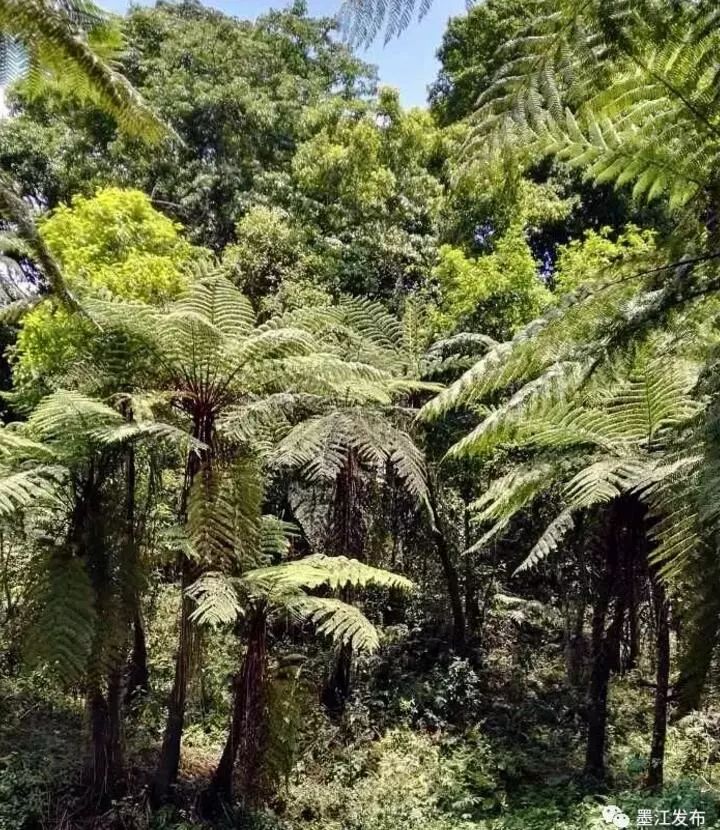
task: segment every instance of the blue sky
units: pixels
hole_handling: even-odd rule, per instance
[[[363,59],[378,66],[381,82],[399,88],[403,103],[407,106],[423,105],[426,100],[427,87],[435,78],[438,66],[435,56],[449,17],[466,12],[466,0],[435,0],[430,12],[420,23],[416,22],[398,39],[383,47],[382,37],[369,50],[361,50],[360,55]],[[281,8],[289,4],[282,0],[204,0],[207,4],[239,17],[252,19],[271,8]],[[342,0],[309,0],[309,13],[318,16],[329,16],[337,13]],[[129,0],[100,0],[100,6],[118,12],[124,12],[130,4]],[[153,5],[155,0],[144,0],[143,5]]]

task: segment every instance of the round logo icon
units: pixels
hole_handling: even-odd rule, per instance
[[[606,824],[612,825],[623,830],[629,827],[630,823],[629,816],[623,812],[620,808],[615,805],[609,804],[602,807],[602,817]]]

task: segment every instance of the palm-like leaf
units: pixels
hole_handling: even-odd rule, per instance
[[[100,57],[93,44],[101,46],[110,34],[117,43],[117,31],[113,32],[114,24],[93,4],[76,0],[60,2],[53,0],[0,0],[0,28],[6,39],[4,71],[22,72],[26,65],[38,77],[48,73],[63,80],[74,92],[92,97],[116,117],[123,128],[155,141],[168,133],[168,129],[152,111],[128,81],[107,62]]]

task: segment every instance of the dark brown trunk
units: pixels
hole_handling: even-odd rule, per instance
[[[605,778],[605,745],[607,714],[607,699],[610,671],[610,663],[607,652],[607,645],[604,635],[605,620],[608,606],[606,595],[597,598],[593,611],[593,622],[591,671],[588,691],[587,714],[588,730],[584,774],[599,781]]]
[[[187,589],[199,576],[197,569],[186,556],[180,556],[181,578],[181,601],[178,650],[176,656],[174,678],[169,700],[166,724],[159,759],[150,794],[151,803],[157,807],[167,800],[170,789],[175,782],[179,768],[182,738],[188,689],[192,673],[195,644],[194,626],[191,617],[193,606],[192,600],[187,596]],[[210,455],[214,432],[214,421],[211,413],[197,413],[194,417],[193,437],[203,442],[206,448],[200,453],[191,452],[187,464],[178,518],[183,522],[187,520],[188,499],[195,478],[205,466],[210,470]]]
[[[118,783],[121,778],[123,766],[122,716],[121,703],[122,674],[120,670],[110,672],[107,685],[107,696],[103,695],[99,686],[93,686],[88,693],[88,703],[91,744],[88,778],[94,802],[97,808],[105,808],[113,796],[117,794]]]
[[[242,665],[234,682],[233,705],[230,728],[220,760],[209,785],[201,797],[200,808],[203,815],[209,818],[219,815],[223,805],[231,802],[233,773],[238,752],[241,751],[241,772],[238,779],[241,797],[248,806],[255,805],[259,792],[258,784],[262,769],[262,754],[265,725],[264,720],[267,636],[267,623],[264,609],[259,609],[253,614],[250,624],[247,646]]]
[[[349,450],[345,465],[336,478],[333,511],[333,531],[332,548],[337,554],[349,556],[362,560],[364,556],[365,535],[362,526],[362,518],[358,513],[357,503],[359,463],[355,450]],[[339,715],[343,712],[351,691],[353,653],[351,645],[347,645],[339,650],[337,657],[321,693],[321,701],[331,713]],[[342,599],[347,602],[351,601],[352,591],[347,588],[342,594]]]
[[[141,611],[141,596],[136,584],[138,580],[131,580],[126,602],[132,622],[132,648],[127,670],[125,703],[130,703],[139,695],[143,695],[149,693],[149,676],[146,641]],[[139,555],[136,534],[136,484],[137,478],[135,449],[131,444],[126,450],[126,501],[125,534],[126,556],[130,569],[137,571],[139,567]],[[132,419],[132,413],[129,407],[125,413],[128,420]]]
[[[657,575],[653,574],[651,578],[656,624],[656,680],[653,731],[646,785],[649,789],[656,791],[662,789],[664,777],[664,760],[667,726],[668,692],[669,684],[670,658],[669,609],[664,588]]]
[[[194,631],[192,622],[190,618],[193,606],[192,602],[185,592],[191,581],[189,577],[189,563],[184,570],[181,588],[182,596],[179,629],[179,643],[176,659],[173,685],[168,703],[168,713],[159,760],[151,790],[151,800],[154,806],[160,805],[166,801],[171,787],[175,783],[179,767],[182,735],[184,724],[187,694],[192,668]]]
[[[452,634],[452,647],[458,654],[463,655],[466,650],[466,623],[458,574],[447,541],[438,507],[434,483],[431,474],[428,478],[428,487],[431,507],[435,525],[434,532],[435,544],[445,578],[453,623]]]
[[[127,672],[127,680],[125,698],[125,703],[130,703],[140,696],[147,695],[150,690],[146,638],[142,617],[138,608],[134,614],[133,627],[133,644]]]
[[[466,551],[472,545],[471,536],[471,516],[468,501],[466,500],[464,511],[464,539],[465,551],[464,556],[465,608],[465,623],[471,640],[477,632],[479,617],[478,590],[475,569],[474,556]]]
[[[352,648],[348,645],[344,645],[339,649],[337,657],[332,667],[330,674],[321,694],[321,702],[331,714],[339,714],[343,711],[351,691],[352,667]]]
[[[640,643],[638,619],[638,605],[637,598],[636,573],[633,571],[629,593],[628,616],[628,654],[625,666],[626,670],[630,671],[636,668],[638,663],[640,648]]]
[[[616,592],[619,533],[619,509],[615,506],[608,511],[604,557],[600,564],[601,574],[597,582],[593,607],[591,650],[591,666],[586,708],[588,729],[584,775],[598,781],[605,780],[605,756],[607,713],[607,699],[612,657],[614,645],[609,635],[613,625],[605,632],[606,622],[613,596]],[[613,621],[617,622],[617,613]]]
[[[108,710],[108,753],[110,772],[111,792],[116,792],[118,783],[121,778],[124,765],[124,751],[122,708],[122,690],[123,682],[122,670],[118,667],[109,674],[108,681],[107,706]]]
[[[568,624],[566,636],[566,670],[568,681],[572,686],[580,687],[586,678],[586,663],[587,653],[584,629],[585,613],[585,603],[583,599],[574,612],[574,619]]]
[[[107,702],[99,687],[94,687],[88,693],[88,706],[91,743],[89,765],[87,773],[94,803],[98,809],[104,809],[109,799],[110,789],[110,759],[108,755],[109,721]]]

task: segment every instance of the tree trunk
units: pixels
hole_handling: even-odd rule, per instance
[[[633,581],[629,599],[628,616],[628,637],[629,643],[627,660],[625,664],[625,669],[629,671],[633,670],[637,667],[640,651],[640,641],[638,619],[638,606],[636,594],[635,575],[633,572]]]
[[[246,652],[240,669],[234,681],[233,705],[230,728],[220,760],[208,787],[201,796],[200,809],[203,816],[210,818],[219,815],[223,805],[231,801],[233,773],[238,752],[242,750],[241,758],[242,770],[239,779],[242,800],[249,805],[255,805],[258,793],[258,781],[262,765],[262,748],[265,724],[264,719],[267,637],[267,622],[264,609],[256,609],[251,619]]]
[[[199,575],[193,563],[183,554],[180,559],[181,575],[181,603],[179,627],[179,639],[173,684],[168,704],[168,712],[161,750],[156,771],[151,788],[150,797],[153,806],[158,806],[166,801],[171,787],[176,781],[179,765],[188,688],[192,673],[195,644],[195,634],[191,616],[194,602],[187,596],[187,589]],[[214,420],[212,414],[198,411],[194,416],[193,437],[203,442],[206,448],[199,453],[192,452],[188,459],[178,518],[183,522],[187,521],[187,511],[189,495],[196,477],[205,465],[209,468],[210,460],[209,455],[214,433]]]
[[[351,689],[352,665],[352,648],[347,644],[340,647],[338,654],[321,695],[321,702],[331,713],[340,714],[343,710]]]
[[[122,715],[121,703],[122,677],[121,669],[110,671],[107,684],[107,696],[103,695],[99,686],[92,686],[88,693],[88,704],[90,727],[91,745],[88,778],[96,807],[102,810],[106,807],[110,798],[116,795],[123,768]]]
[[[472,554],[467,553],[467,549],[471,546],[471,518],[468,500],[466,498],[464,509],[464,539],[465,551],[464,556],[465,608],[465,622],[470,640],[474,639],[477,632],[479,617],[478,592],[476,576],[474,567],[475,563]]]
[[[611,665],[611,657],[615,647],[610,632],[616,626],[612,624],[606,633],[605,626],[612,599],[616,592],[619,532],[619,511],[615,505],[608,513],[604,560],[600,564],[602,575],[596,587],[592,621],[591,660],[590,678],[587,699],[587,717],[588,729],[584,775],[597,781],[605,779],[605,755],[607,712],[607,699]],[[612,622],[617,624],[617,612]]]
[[[173,685],[168,704],[168,713],[159,760],[151,790],[151,800],[154,806],[160,805],[167,800],[170,788],[175,782],[179,768],[181,744],[184,722],[187,694],[192,668],[194,631],[190,617],[193,605],[191,599],[186,596],[186,589],[191,582],[189,575],[189,564],[185,564],[181,586],[182,598],[179,629],[180,633]]]
[[[94,803],[97,809],[105,809],[109,800],[110,792],[111,766],[108,752],[109,736],[109,719],[107,702],[100,688],[96,686],[91,689],[88,694],[88,707],[91,741],[89,767],[87,773]]]
[[[134,616],[133,625],[133,645],[127,671],[127,679],[125,697],[125,704],[133,702],[137,697],[148,694],[150,690],[146,640],[143,622],[139,609],[137,609]]]
[[[579,602],[575,611],[574,618],[567,626],[565,651],[566,661],[566,672],[569,684],[575,687],[581,687],[585,678],[587,653],[584,627],[586,606],[584,598]]]
[[[335,554],[350,556],[361,560],[364,558],[365,534],[362,524],[362,517],[358,510],[358,489],[359,461],[355,450],[350,450],[343,468],[336,477],[333,510],[333,537],[330,542]],[[346,645],[339,650],[336,661],[321,693],[321,700],[330,713],[339,714],[343,712],[351,691],[352,667],[353,654],[351,645]],[[351,589],[345,589],[341,595],[343,601],[350,602],[352,594]]]
[[[587,711],[588,728],[585,767],[584,772],[586,776],[602,781],[605,776],[605,744],[607,713],[607,699],[610,671],[610,665],[604,633],[605,621],[608,607],[609,589],[597,598],[593,612],[592,653],[591,673],[588,692]]]
[[[651,578],[656,620],[656,683],[652,740],[646,784],[649,789],[656,791],[662,789],[664,774],[664,759],[667,725],[668,693],[669,684],[670,660],[669,608],[664,588],[657,575],[653,574]]]
[[[115,794],[121,781],[124,765],[124,749],[122,699],[123,676],[122,667],[118,666],[110,672],[108,679],[108,691],[107,695],[108,713],[108,754],[110,769],[110,794]]]
[[[437,551],[445,577],[453,623],[452,636],[452,647],[460,655],[464,655],[466,650],[466,623],[458,574],[447,542],[447,538],[444,532],[438,506],[434,483],[431,474],[428,478],[428,488],[431,508],[435,524],[434,536]]]

